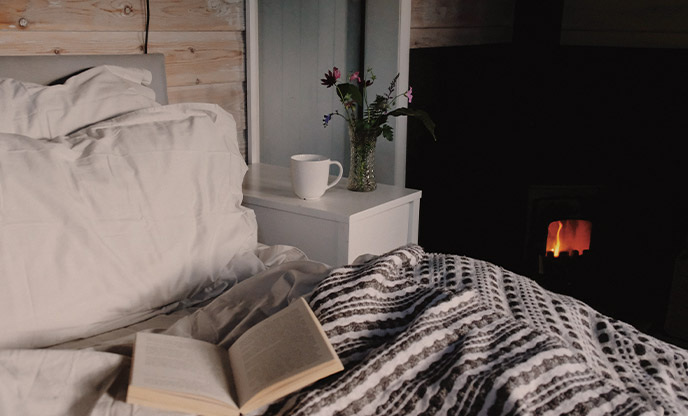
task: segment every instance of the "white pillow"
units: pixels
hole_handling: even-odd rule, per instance
[[[69,78],[64,84],[47,86],[6,78],[0,80],[0,133],[16,133],[35,138],[51,138],[68,134],[78,129],[103,120],[135,110],[159,105],[155,100],[155,92],[149,87],[152,75],[148,70],[136,68],[127,68],[105,65],[92,68]]]
[[[257,245],[257,228],[254,212],[242,207],[242,181],[247,168],[237,144],[235,123],[231,115],[213,104],[178,104],[141,110],[94,125],[68,136],[50,140],[38,140],[19,135],[0,134],[0,322],[0,347],[42,347],[108,330],[111,326],[132,323],[143,313],[189,296],[220,278],[222,269],[239,253],[254,250]]]

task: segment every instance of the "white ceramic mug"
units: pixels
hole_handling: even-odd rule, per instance
[[[325,156],[313,154],[299,154],[291,156],[291,174],[293,191],[299,198],[308,200],[320,198],[324,194],[326,190],[336,185],[342,177],[343,171],[342,165],[337,161],[331,160]],[[328,184],[329,177],[330,165],[334,165],[338,166],[339,172],[336,179]]]

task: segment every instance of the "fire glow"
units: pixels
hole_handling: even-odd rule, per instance
[[[548,229],[546,248],[547,254],[551,253],[555,257],[559,257],[562,252],[566,252],[570,254],[580,254],[589,249],[590,244],[591,222],[586,220],[573,220],[569,219],[550,222]]]

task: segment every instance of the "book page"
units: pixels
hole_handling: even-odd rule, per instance
[[[240,406],[261,390],[310,368],[338,359],[325,335],[304,299],[302,298],[276,314],[266,319],[250,329],[238,339],[229,351]]]
[[[136,338],[133,367],[130,385],[150,389],[169,391],[202,397],[207,397],[230,404],[237,407],[231,396],[230,389],[233,384],[230,380],[228,355],[226,350],[209,343],[188,338],[150,333],[139,333]]]

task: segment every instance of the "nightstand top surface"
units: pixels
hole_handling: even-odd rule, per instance
[[[314,200],[304,200],[297,197],[292,191],[290,168],[260,163],[250,165],[243,184],[244,203],[306,214],[308,215],[340,222],[346,222],[367,217],[388,209],[417,200],[421,198],[421,191],[378,183],[376,190],[371,192],[354,192],[346,189],[347,178],[343,177],[337,185],[327,190],[321,198]]]

